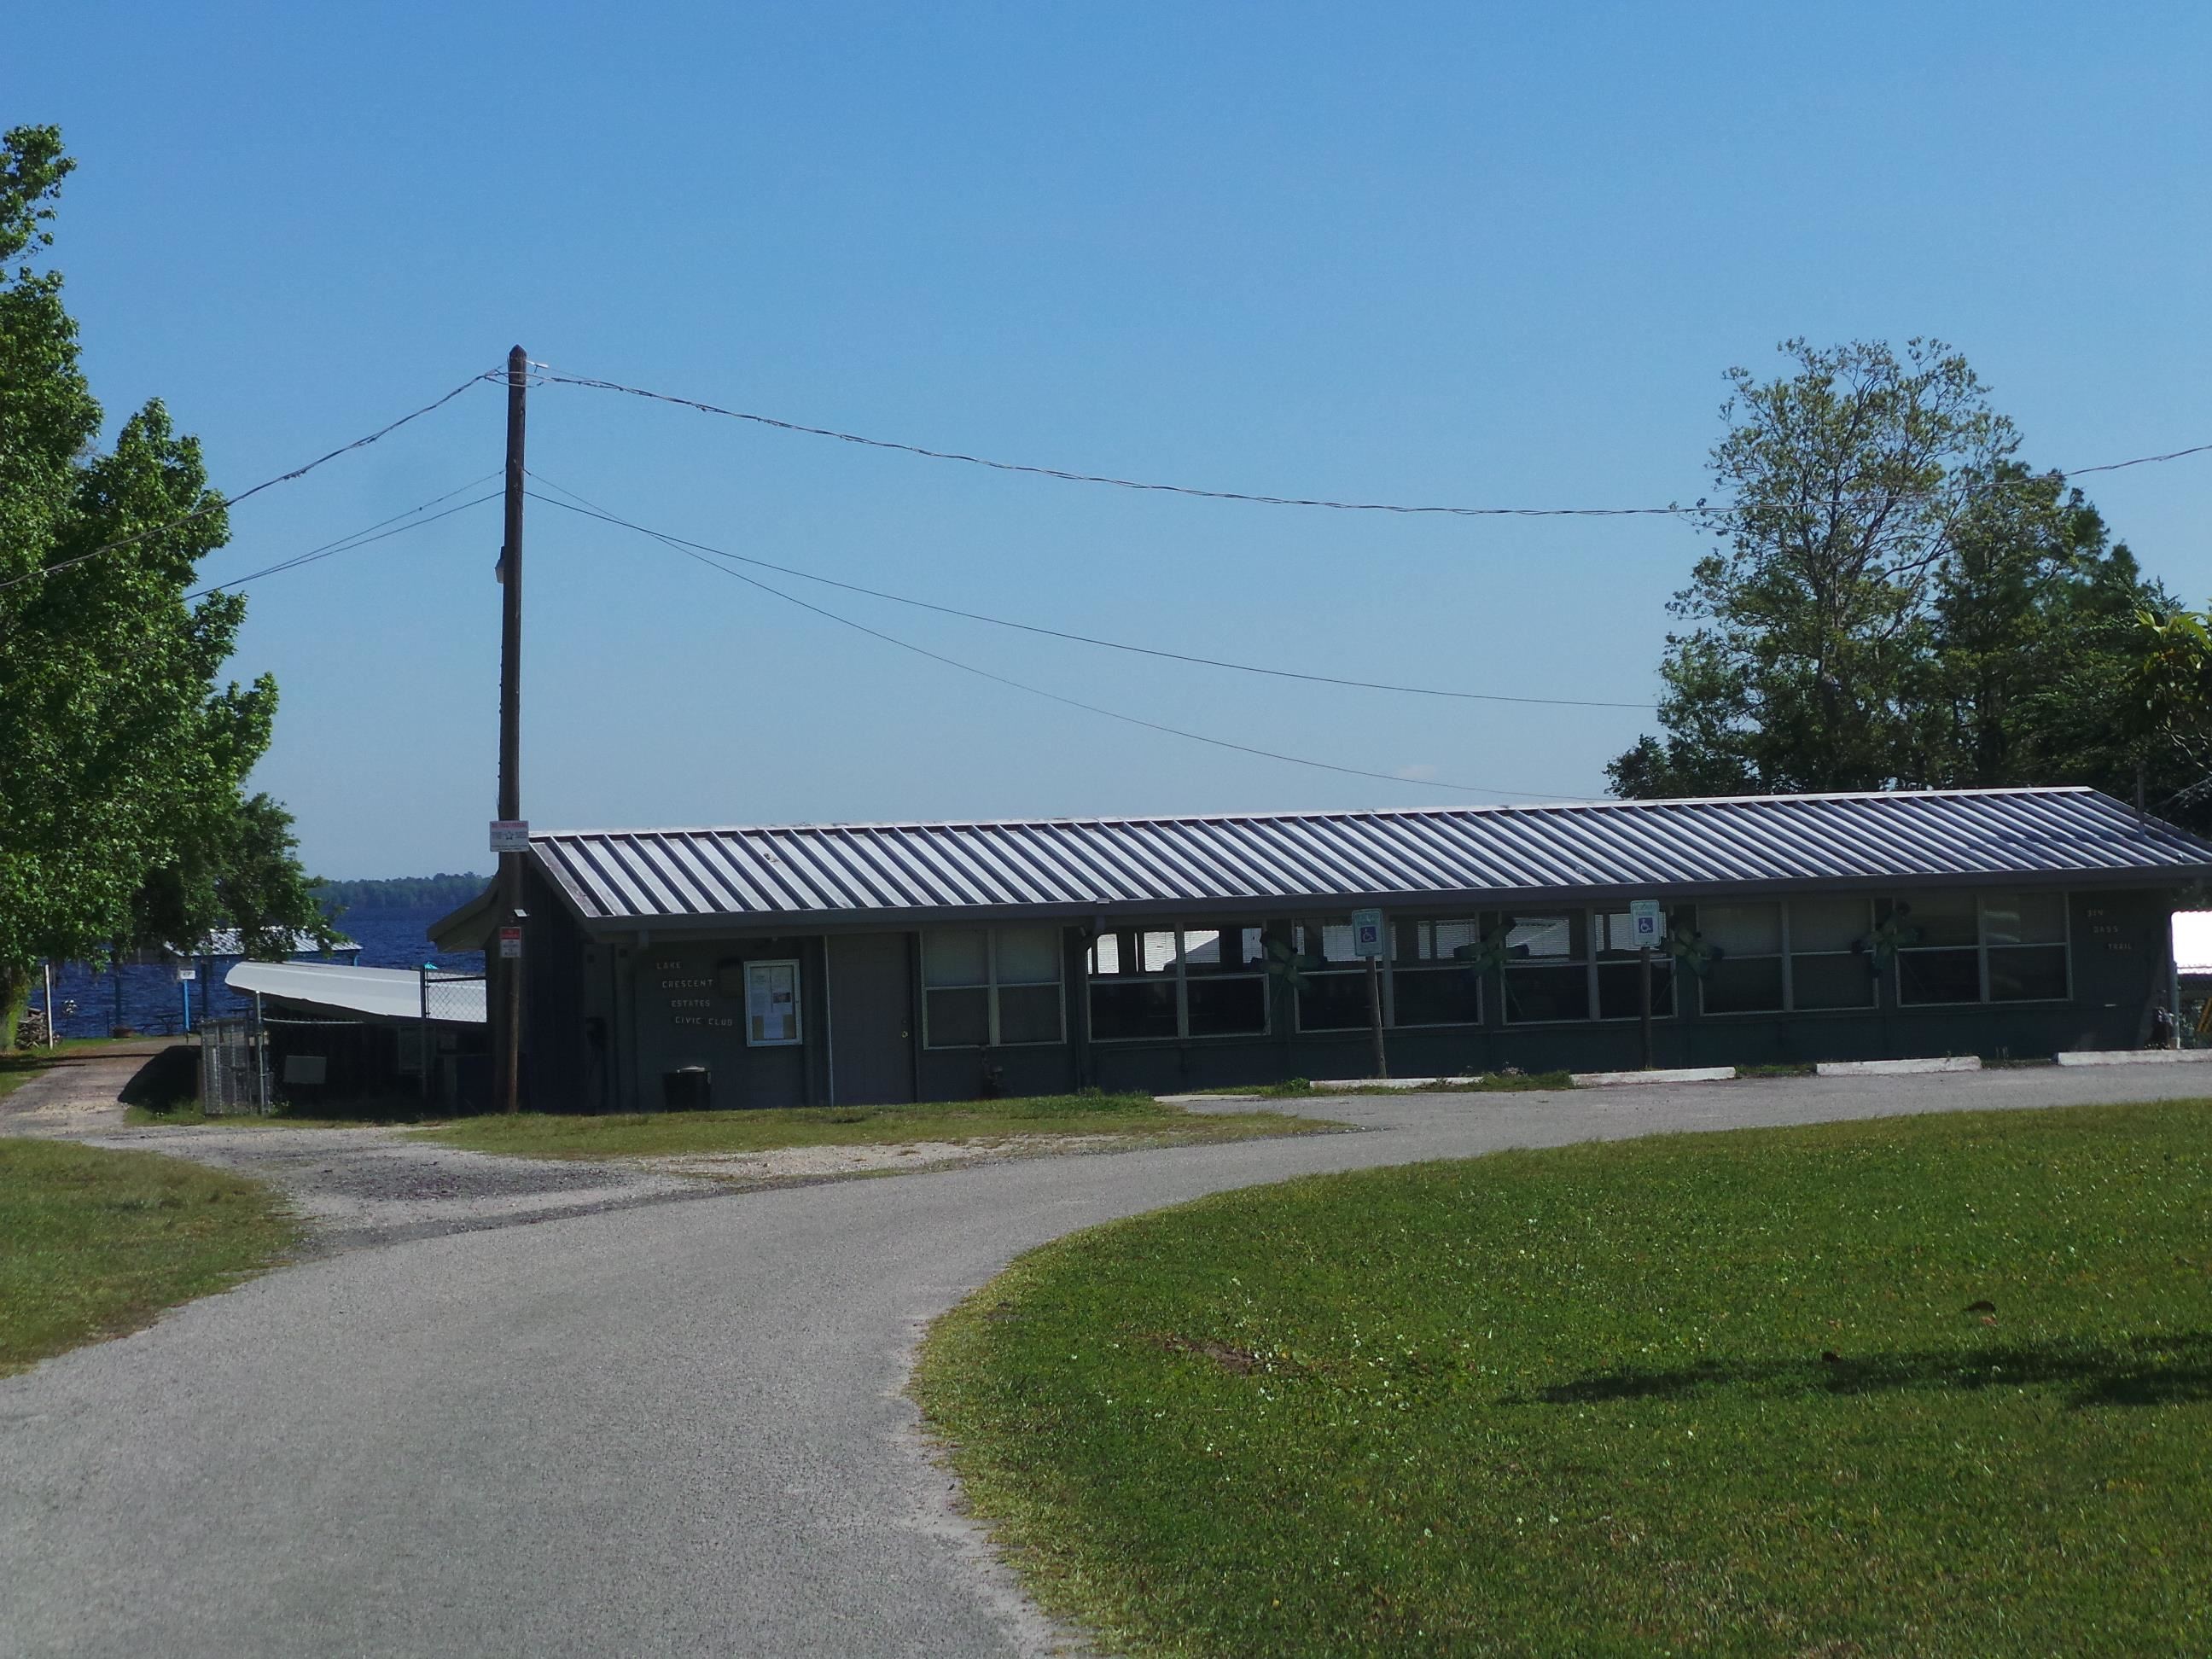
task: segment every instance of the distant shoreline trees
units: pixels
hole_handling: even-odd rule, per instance
[[[480,895],[490,879],[489,876],[443,872],[428,877],[341,881],[325,879],[319,884],[318,892],[325,910],[334,921],[349,910],[377,910],[429,908],[456,908]]]

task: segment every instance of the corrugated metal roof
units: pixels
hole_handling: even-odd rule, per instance
[[[1672,891],[1953,880],[2111,881],[2136,875],[2180,882],[2212,875],[2212,846],[2091,789],[2050,788],[1743,798],[1559,805],[1166,817],[538,833],[531,850],[588,922],[817,921],[1027,910],[1077,915],[1215,902],[1245,912],[1266,904],[1443,896],[1504,900],[1589,890]]]

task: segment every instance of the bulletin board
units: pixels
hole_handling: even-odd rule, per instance
[[[794,1046],[802,1043],[799,992],[799,963],[796,960],[769,960],[745,963],[745,1025],[747,1047]]]

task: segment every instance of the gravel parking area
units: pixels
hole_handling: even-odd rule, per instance
[[[444,1234],[509,1226],[634,1206],[722,1195],[729,1189],[720,1183],[628,1165],[514,1158],[464,1152],[413,1140],[398,1131],[380,1127],[299,1128],[273,1125],[153,1127],[78,1137],[91,1145],[167,1153],[266,1180],[283,1192],[310,1224],[308,1254],[328,1253]]]

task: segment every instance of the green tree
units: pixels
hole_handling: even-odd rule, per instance
[[[339,937],[321,902],[321,884],[304,879],[289,812],[265,793],[246,797],[234,793],[203,822],[192,824],[173,846],[169,857],[149,872],[133,899],[131,944],[189,954],[218,929],[236,928],[246,956],[276,961],[289,956],[304,933],[325,949]]]
[[[1635,797],[2082,781],[2127,793],[2145,748],[2123,704],[2139,646],[2136,613],[2174,609],[2081,493],[2013,459],[2019,439],[1963,358],[1939,343],[1912,341],[1901,356],[1879,343],[1820,349],[1790,341],[1796,372],[1768,383],[1732,369],[1728,434],[1712,453],[1717,501],[1699,516],[1720,545],[1698,562],[1672,609],[1695,626],[1668,639],[1658,737],[1645,737],[1608,767],[1615,793]]]
[[[196,563],[228,537],[221,499],[208,489],[197,442],[177,433],[159,401],[129,417],[107,451],[97,447],[103,416],[80,369],[76,326],[63,306],[59,274],[38,268],[61,185],[72,168],[56,128],[29,126],[0,134],[0,1046],[10,1042],[40,957],[88,957],[133,932],[133,902],[155,871],[179,863],[194,841],[238,809],[240,784],[268,744],[277,698],[273,680],[216,685],[244,613],[243,599],[222,593],[186,603]]]
[[[2127,681],[2127,695],[2134,725],[2148,755],[2164,773],[2159,783],[2177,774],[2181,780],[2171,791],[2154,796],[2165,811],[2198,827],[2212,828],[2212,606],[2203,612],[2145,608],[2135,616],[2136,658]]]

